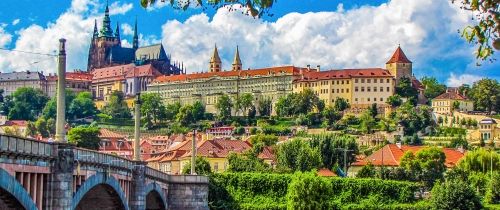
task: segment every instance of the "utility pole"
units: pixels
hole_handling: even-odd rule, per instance
[[[134,142],[134,159],[135,161],[139,161],[141,160],[140,147],[140,118],[141,120],[140,111],[141,102],[140,97],[140,93],[137,93],[136,95],[135,106],[135,114],[134,112],[135,119],[135,123]]]
[[[196,129],[193,129],[193,134],[192,145],[192,149],[191,166],[191,173],[189,174],[194,175],[196,175],[195,166],[197,165],[195,164],[196,158],[196,152],[197,154],[196,147]]]
[[[56,142],[66,143],[65,132],[65,81],[66,63],[66,59],[65,44],[66,40],[63,38],[59,39],[60,45],[59,44],[58,65],[58,71],[57,94],[57,102],[56,125],[56,133],[55,138]]]
[[[335,150],[339,150],[343,151],[344,155],[344,172],[347,177],[347,152],[351,151],[355,151],[353,150],[349,150],[347,145],[345,145],[345,148],[334,148]]]

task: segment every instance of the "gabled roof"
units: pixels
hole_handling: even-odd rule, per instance
[[[338,176],[335,173],[330,170],[326,168],[322,168],[318,170],[317,173],[318,176],[327,177],[331,177]]]
[[[24,120],[10,120],[6,121],[4,125],[1,126],[13,126],[26,127],[28,123],[28,121]]]
[[[275,160],[275,157],[274,152],[272,147],[268,146],[267,146],[263,148],[261,153],[256,156],[260,159],[267,160]]]
[[[125,139],[126,137],[126,136],[109,130],[104,128],[101,128],[100,131],[99,138],[104,139]]]
[[[452,100],[468,100],[468,98],[467,97],[460,94],[456,92],[446,92],[440,95],[435,98],[434,99],[434,100],[438,99],[438,100],[442,99],[441,100],[447,99]]]
[[[92,83],[105,82],[110,81],[123,80],[127,78],[138,77],[148,76],[152,77],[161,75],[151,64],[136,66],[133,64],[127,64],[125,65],[121,65],[96,69],[92,71],[93,78]]]
[[[251,145],[248,141],[233,140],[219,139],[210,140],[204,141],[199,145],[197,147],[197,156],[209,157],[214,158],[224,158],[228,156],[230,152],[241,153],[251,149]],[[190,157],[192,154],[191,150],[185,154],[181,157]]]
[[[386,64],[395,63],[412,63],[406,56],[400,47],[399,45],[398,47],[390,59]]]
[[[38,81],[46,79],[44,75],[41,73],[39,72],[26,71],[22,72],[16,72],[4,73],[0,73],[0,81],[27,81],[38,80]]]
[[[136,50],[135,55],[136,60],[140,60],[144,59],[148,60],[155,59],[163,59],[167,58],[167,57],[162,44],[154,44],[156,45],[152,45],[140,47]]]
[[[356,166],[363,166],[369,163],[373,164],[375,166],[390,166],[394,167],[399,166],[401,158],[402,158],[405,152],[409,151],[415,154],[415,153],[427,147],[425,146],[416,146],[402,145],[399,147],[395,144],[387,144],[382,148],[376,151],[372,154],[362,160],[358,160],[351,165]],[[443,148],[442,150],[446,156],[445,165],[450,168],[454,166],[458,163],[459,159],[463,157],[464,153],[460,152],[460,151],[448,148]]]

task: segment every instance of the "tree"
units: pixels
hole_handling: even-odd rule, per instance
[[[462,118],[460,122],[461,127],[462,127],[466,126],[467,122],[465,118]]]
[[[402,97],[410,98],[414,97],[418,95],[418,92],[412,85],[411,79],[407,77],[402,77],[396,87],[396,94],[400,95]]]
[[[349,102],[347,102],[347,100],[343,98],[337,97],[335,100],[334,105],[334,109],[339,112],[341,112],[349,108],[350,106]]]
[[[403,103],[400,95],[396,94],[393,95],[388,97],[386,103],[392,107],[397,107],[401,105]]]
[[[202,157],[196,157],[195,166],[195,170],[196,174],[201,175],[209,175],[212,173],[210,164],[208,160],[206,158]],[[182,174],[190,174],[191,172],[191,161],[189,161],[189,162],[185,164],[182,170]]]
[[[322,115],[324,119],[324,121],[329,125],[327,126],[332,126],[334,123],[342,118],[342,116],[337,109],[330,105],[331,106],[328,106],[323,110]]]
[[[273,5],[276,0],[263,0],[265,1],[257,0],[233,0],[229,1],[197,0],[171,0],[170,4],[174,9],[185,10],[193,6],[197,7],[201,7],[206,10],[207,6],[211,7],[218,8],[228,5],[232,5],[237,4],[245,6],[246,14],[251,16],[260,18],[263,15],[268,13],[270,9]],[[152,6],[158,0],[140,0],[141,6],[145,8]]]
[[[50,118],[56,118],[57,110],[57,96],[52,98],[47,102],[42,111],[42,116],[47,120]],[[65,115],[66,119],[70,119],[72,118],[69,113],[69,108],[71,103],[75,97],[75,93],[71,90],[67,89],[65,91],[65,104],[66,102],[65,111]]]
[[[376,125],[376,122],[374,118],[372,112],[371,114],[370,110],[366,110],[360,117],[360,131],[366,134],[371,133],[373,133],[372,132]]]
[[[446,91],[446,87],[444,84],[440,84],[436,78],[434,77],[428,77],[426,76],[420,79],[421,82],[425,88],[424,91],[424,96],[429,99],[433,99],[438,96],[442,94]]]
[[[162,118],[163,120],[166,116],[166,108],[163,103],[162,100],[161,96],[157,93],[145,93],[140,95],[141,100],[142,104],[141,105],[141,110],[140,108],[142,118],[147,122],[145,123],[151,125],[154,123],[158,123]]]
[[[28,121],[27,128],[26,126],[25,136],[32,137],[36,136],[37,132],[36,126],[34,125],[36,124],[31,121]]]
[[[475,108],[479,110],[484,110],[490,113],[493,111],[500,111],[500,85],[497,80],[491,79],[486,79],[486,78],[478,81],[473,84],[471,91],[471,95],[474,102]]]
[[[356,178],[375,178],[377,172],[375,168],[371,162],[367,163],[369,164],[364,165],[356,175]]]
[[[68,133],[68,142],[74,144],[79,147],[95,150],[98,150],[100,141],[99,134],[100,132],[98,127],[88,126],[90,127],[80,126],[70,129]]]
[[[52,118],[51,118],[47,120],[47,129],[49,133],[50,134],[54,134],[55,136],[56,130],[56,120]]]
[[[482,205],[479,198],[469,184],[459,179],[446,180],[446,181],[442,183],[437,183],[433,188],[431,192],[431,202],[435,209],[461,209],[465,210],[472,209],[482,209]]]
[[[378,114],[378,110],[377,105],[378,104],[374,103],[368,108],[368,111],[373,118],[377,118],[376,117]]]
[[[492,56],[495,50],[500,50],[500,20],[498,17],[500,10],[499,2],[494,0],[486,0],[482,1],[474,0],[452,0],[452,2],[461,1],[461,8],[467,11],[471,11],[476,17],[475,24],[465,27],[462,32],[462,36],[468,43],[473,43],[477,46],[476,53],[476,58],[483,60],[487,59]]]
[[[194,122],[193,107],[193,106],[188,104],[183,106],[182,106],[176,116],[176,121],[180,123],[182,125],[189,125],[193,123]]]
[[[438,124],[442,126],[443,124],[443,117],[441,116],[439,116],[437,122],[438,120]]]
[[[43,118],[39,118],[35,123],[35,127],[38,132],[41,136],[45,138],[49,137],[49,133],[47,123],[45,119]]]
[[[1,110],[0,110],[4,115],[8,115],[10,111],[10,108],[14,106],[14,102],[12,96],[13,95],[7,95],[6,97],[5,95],[3,102],[1,104]]]
[[[132,118],[132,116],[130,110],[127,105],[124,99],[124,95],[123,92],[119,91],[113,91],[110,96],[108,103],[103,107],[102,112],[110,116],[114,119],[128,119]]]
[[[69,108],[67,112],[68,114],[66,115],[68,119],[78,119],[90,117],[94,117],[98,111],[94,102],[92,98],[92,96],[90,92],[81,92],[76,95],[76,96],[71,102],[69,105]]]
[[[228,95],[224,94],[225,95],[220,96],[215,106],[216,106],[217,109],[219,114],[219,119],[225,121],[229,118],[231,117],[231,112],[233,105],[233,103]]]
[[[8,117],[12,120],[34,120],[38,117],[48,100],[48,98],[40,89],[36,89],[29,87],[21,87],[16,90],[12,95],[12,105],[9,109]]]
[[[318,177],[314,172],[309,172],[307,173],[298,173],[294,174],[292,181],[288,187],[288,191],[286,196],[287,200],[287,209],[330,209],[329,202],[333,187],[331,182],[327,179],[322,177]]]
[[[262,144],[264,146],[271,146],[276,145],[276,144],[278,141],[278,137],[274,135],[271,135],[259,134],[254,136],[253,135],[250,139],[250,142],[254,145],[258,144]]]
[[[444,123],[447,125],[448,125],[448,117],[449,116],[445,115]]]
[[[500,174],[497,170],[497,172],[493,173],[493,175],[490,179],[487,190],[485,196],[485,200],[487,203],[494,204],[499,204],[500,202]]]
[[[307,142],[301,139],[293,139],[278,146],[277,156],[278,168],[287,169],[294,171],[308,171],[312,169],[316,169],[320,167],[322,162],[320,152],[316,148],[312,148]]]
[[[480,148],[476,150],[468,151],[464,157],[460,159],[457,165],[460,168],[468,172],[481,172],[485,173],[491,171],[491,170],[496,171],[500,170],[500,154],[493,151],[489,151],[483,148]]]
[[[166,107],[166,116],[165,116],[167,120],[174,120],[176,117],[179,111],[182,106],[180,103],[181,102],[174,102],[176,103],[168,104]]]
[[[258,100],[258,111],[260,116],[270,116],[271,114],[271,109],[272,103],[270,99],[266,98],[267,99]]]
[[[242,154],[232,153],[229,154],[228,159],[229,166],[228,171],[231,172],[267,172],[271,170],[271,166],[267,164],[262,160],[258,158],[256,152],[252,151],[250,151]]]
[[[413,175],[415,180],[424,182],[428,186],[432,186],[435,181],[443,179],[443,174],[446,169],[445,162],[446,157],[444,153],[441,149],[433,147],[429,147],[431,148],[426,148],[419,151],[414,155],[411,151],[406,151],[401,159],[400,164],[401,167],[405,168],[408,173]]]
[[[200,101],[196,101],[192,106],[192,113],[194,121],[196,121],[203,120],[205,116],[205,111],[206,113],[205,107]]]
[[[344,166],[344,162],[347,167],[352,163],[356,161],[356,155],[359,151],[358,146],[355,139],[347,135],[335,134],[323,134],[321,135],[312,135],[311,138],[310,143],[313,148],[316,148],[320,151],[322,163],[322,167],[332,169],[335,165],[339,165]],[[344,156],[344,149],[348,149],[347,150]],[[345,160],[344,157],[348,159]]]
[[[247,110],[253,105],[253,101],[254,99],[252,94],[250,93],[244,93],[242,94],[236,98],[236,103],[235,105],[238,110],[245,115],[247,114]]]

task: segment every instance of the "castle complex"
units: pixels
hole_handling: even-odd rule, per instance
[[[344,98],[350,103],[353,110],[362,110],[374,103],[382,107],[386,105],[387,98],[395,93],[396,84],[404,77],[411,78],[413,86],[422,94],[423,88],[419,81],[412,75],[412,63],[406,56],[399,46],[386,64],[386,69],[376,68],[345,69],[321,71],[319,64],[316,69],[310,67],[280,66],[265,68],[243,70],[238,47],[236,50],[231,71],[222,71],[222,63],[216,45],[213,54],[209,61],[208,72],[157,77],[153,82],[148,85],[148,91],[157,93],[168,103],[180,102],[182,104],[189,104],[199,100],[206,105],[206,112],[217,113],[215,106],[220,96],[227,94],[234,98],[243,93],[251,93],[256,100],[268,99],[272,100],[272,109],[274,113],[274,106],[280,97],[290,93],[298,93],[308,89],[313,90],[327,105],[332,105],[337,98]]]

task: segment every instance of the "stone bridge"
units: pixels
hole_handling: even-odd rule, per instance
[[[113,155],[101,153],[96,151],[79,148],[69,144],[59,143],[48,143],[11,136],[0,135],[0,209],[27,209],[68,210],[76,209],[80,210],[107,209],[133,210],[178,209],[208,209],[208,178],[204,176],[184,175],[168,175],[148,167],[142,161],[133,161]]]

